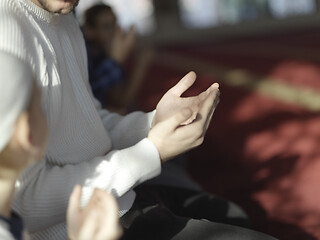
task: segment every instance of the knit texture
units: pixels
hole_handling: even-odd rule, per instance
[[[148,133],[154,113],[135,112],[123,117],[101,109],[100,104],[93,97],[88,81],[87,59],[83,37],[77,22],[72,14],[64,15],[52,14],[38,7],[29,0],[0,0],[0,50],[17,58],[17,71],[20,71],[19,62],[27,63],[40,86],[43,97],[43,105],[50,128],[49,145],[44,160],[33,166],[26,171],[18,183],[18,189],[13,208],[22,216],[33,239],[66,239],[65,216],[69,196],[75,184],[80,184],[84,186],[82,200],[82,204],[87,204],[95,186],[104,189],[114,194],[118,199],[121,216],[131,208],[135,195],[131,189],[138,184],[147,180],[159,174],[161,169],[158,150],[146,137]]]

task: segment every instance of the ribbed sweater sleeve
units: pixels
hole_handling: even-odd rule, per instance
[[[24,175],[20,182],[26,186],[17,193],[14,205],[16,211],[22,214],[26,223],[28,229],[31,234],[44,229],[48,227],[65,221],[65,214],[69,196],[75,184],[79,184],[84,185],[82,199],[82,204],[85,205],[88,201],[92,193],[93,188],[96,187],[110,191],[116,196],[121,196],[135,185],[159,174],[160,168],[160,161],[154,161],[155,155],[158,154],[152,143],[145,139],[137,144],[129,148],[119,151],[113,151],[102,157],[97,157],[91,160],[76,164],[70,164],[63,166],[48,166],[44,160],[29,169]]]
[[[131,146],[144,138],[148,135],[154,115],[155,115],[155,111],[147,113],[141,112],[139,111],[133,112],[125,116],[122,116],[116,113],[110,113],[107,109],[102,109],[100,103],[94,99],[96,108],[102,120],[103,124],[105,128],[109,133],[112,140],[113,149],[122,149]]]

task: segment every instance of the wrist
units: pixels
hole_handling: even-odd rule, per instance
[[[163,155],[162,146],[161,148],[162,143],[161,145],[161,140],[160,140],[156,138],[151,134],[149,134],[147,138],[150,142],[154,145],[158,152],[161,165],[162,164],[166,162],[166,161]]]

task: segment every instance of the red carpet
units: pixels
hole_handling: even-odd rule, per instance
[[[221,102],[215,114],[205,142],[203,146],[189,153],[190,159],[189,170],[194,179],[209,192],[223,196],[240,204],[247,212],[253,221],[255,229],[267,233],[280,239],[303,240],[320,239],[320,117],[318,100],[320,95],[320,33],[316,31],[294,35],[244,40],[203,46],[183,47],[171,49],[161,49],[149,70],[139,97],[139,104],[145,111],[153,109],[164,92],[189,70],[195,70],[199,75],[196,87],[188,94],[195,94],[208,86],[214,81],[219,81],[221,85]],[[227,74],[236,70],[253,77],[253,81],[236,86],[237,78]],[[167,56],[180,57],[181,61],[172,60],[173,64],[162,59]],[[275,88],[276,84],[284,84],[282,90]],[[170,54],[160,57],[163,52]],[[235,81],[227,81],[228,76]],[[191,65],[194,60],[194,68],[190,69]]]

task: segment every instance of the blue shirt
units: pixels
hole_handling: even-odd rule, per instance
[[[88,58],[88,63],[89,79],[94,96],[101,102],[102,106],[107,106],[107,92],[115,86],[123,83],[125,79],[125,75],[122,66],[115,61],[109,57],[102,51],[97,50],[89,41],[86,41],[87,50]]]
[[[23,240],[23,230],[24,232],[23,222],[22,218],[16,213],[15,212],[11,212],[11,216],[10,218],[6,218],[2,216],[0,216],[0,220],[8,224],[9,228],[8,230],[11,233],[15,240]]]

